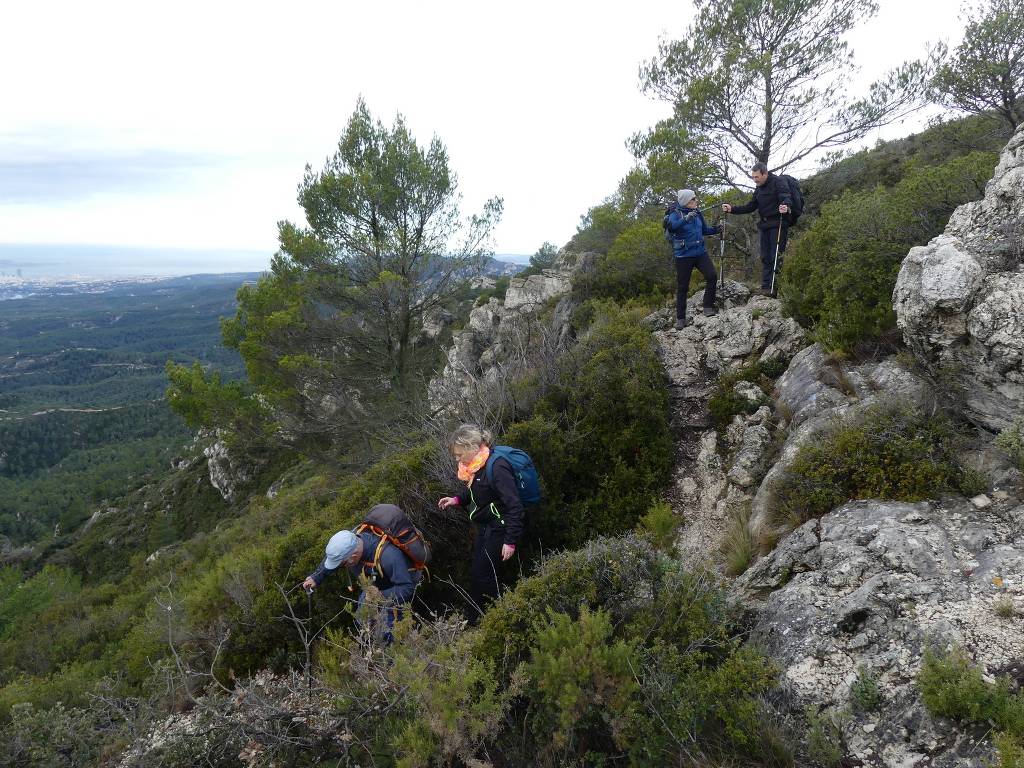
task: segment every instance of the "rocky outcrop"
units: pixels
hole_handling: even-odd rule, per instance
[[[978,767],[987,765],[992,752],[986,741],[932,718],[923,706],[916,683],[923,651],[930,644],[940,649],[959,646],[992,677],[1017,670],[1024,651],[1020,614],[1024,606],[1024,504],[1001,493],[1001,500],[981,511],[965,498],[917,503],[853,501],[816,520],[809,521],[783,539],[774,551],[752,567],[735,584],[757,610],[753,641],[768,649],[779,664],[799,707],[810,705],[839,713],[846,752],[865,766]],[[873,681],[881,698],[877,709],[865,711],[851,705],[857,679]]]
[[[503,382],[513,380],[519,370],[530,365],[529,358],[551,354],[563,346],[569,333],[572,308],[571,285],[574,273],[589,268],[593,258],[589,256],[561,252],[552,268],[535,275],[511,278],[504,300],[491,297],[486,303],[473,309],[464,328],[455,332],[444,370],[429,383],[430,404],[436,409],[451,408],[470,399],[497,399]],[[544,311],[551,308],[550,316]]]
[[[218,439],[203,449],[203,454],[207,459],[210,483],[221,495],[224,500],[230,503],[236,500],[240,488],[251,482],[255,477],[260,467],[248,460],[242,460],[232,454],[223,440]]]
[[[775,428],[771,409],[764,405],[748,416],[737,416],[721,436],[710,424],[708,401],[721,375],[748,363],[792,358],[804,344],[804,332],[792,319],[783,317],[778,300],[760,296],[751,297],[748,287],[728,280],[719,293],[721,309],[716,317],[704,317],[700,311],[700,295],[691,296],[687,314],[695,320],[684,330],[674,330],[675,311],[670,307],[650,315],[645,321],[653,330],[669,380],[672,419],[679,457],[671,491],[672,506],[683,522],[676,545],[682,557],[690,561],[714,560],[730,523],[738,511],[749,504],[767,466],[774,443]],[[768,394],[749,382],[738,382],[735,393],[755,405],[769,402]]]
[[[803,447],[844,422],[852,422],[867,410],[883,402],[896,403],[913,411],[932,407],[935,400],[929,384],[891,358],[879,362],[852,366],[830,359],[820,345],[814,344],[795,356],[786,371],[776,382],[775,395],[780,429],[786,434],[785,440],[773,465],[761,481],[751,502],[751,512],[748,525],[755,541],[763,541],[775,534],[771,521],[775,484],[787,471]]]
[[[940,383],[964,400],[966,416],[990,430],[1005,430],[1024,409],[1024,126],[1020,127],[1004,150],[982,200],[958,207],[943,233],[927,245],[913,248],[904,261],[892,296],[898,325],[908,346]]]

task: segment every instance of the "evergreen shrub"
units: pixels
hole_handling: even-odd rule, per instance
[[[995,439],[996,445],[1006,453],[1020,471],[1024,473],[1024,417],[1018,417],[1011,426],[1001,432]]]
[[[530,419],[510,424],[501,440],[529,452],[540,472],[544,499],[539,508],[530,511],[531,536],[539,539],[544,548],[578,546],[593,536],[613,534],[632,529],[665,484],[671,470],[673,455],[664,372],[650,332],[641,325],[643,309],[622,310],[611,302],[592,302],[593,320],[580,342],[559,359],[557,377],[537,402]]]
[[[574,282],[574,290],[580,298],[611,299],[622,303],[638,299],[659,305],[675,288],[675,274],[671,247],[664,238],[661,221],[634,222],[616,237],[605,255],[598,257],[593,271],[579,273]],[[700,277],[699,272],[695,272],[695,277]]]
[[[733,371],[727,372],[720,376],[708,402],[712,423],[721,430],[730,423],[735,415],[753,413],[768,400],[754,402],[736,393],[734,388],[737,383],[744,381],[756,384],[765,392],[771,392],[775,380],[786,370],[788,363],[780,358],[762,361],[756,361]]]
[[[801,448],[792,464],[774,486],[774,520],[780,527],[800,525],[807,520],[824,514],[850,499],[872,499],[915,501],[933,498],[944,491],[960,487],[964,472],[957,459],[958,436],[954,423],[942,414],[924,415],[890,405],[880,405],[866,411],[858,421],[840,426]]]
[[[853,349],[860,344],[874,340],[896,327],[891,295],[902,261],[911,247],[924,244],[942,232],[951,213],[961,204],[981,197],[999,156],[994,152],[973,152],[935,167],[911,166],[895,186],[845,192],[839,199],[824,205],[819,216],[788,250],[785,269],[781,274],[783,300],[786,311],[806,327],[812,327],[814,338],[830,349]]]
[[[632,765],[660,767],[687,753],[754,757],[760,748],[759,696],[774,685],[775,671],[765,657],[740,643],[742,627],[724,592],[705,575],[687,573],[678,562],[655,551],[641,538],[630,536],[592,541],[586,548],[553,557],[533,576],[502,597],[481,622],[478,652],[495,660],[502,680],[518,674],[525,661],[526,691],[534,705],[526,709],[527,729],[535,741],[531,751],[545,756],[545,765],[573,764],[585,757],[588,746],[604,756],[627,750]],[[561,667],[560,687],[542,682]],[[514,739],[500,742],[509,749]]]
[[[917,682],[924,704],[932,715],[954,719],[964,723],[997,730],[995,742],[1000,759],[999,768],[1017,768],[1024,758],[1024,694],[1013,692],[1013,684],[1006,676],[993,683],[986,683],[979,668],[973,665],[962,650],[956,648],[945,654],[929,648],[925,653]]]

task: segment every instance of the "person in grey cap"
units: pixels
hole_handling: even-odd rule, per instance
[[[716,315],[715,302],[718,276],[704,243],[704,237],[722,232],[720,227],[708,227],[699,209],[699,204],[695,192],[689,189],[678,190],[676,204],[670,207],[665,216],[663,224],[672,241],[677,279],[676,306],[676,329],[683,329],[690,322],[686,316],[686,305],[691,275],[695,267],[704,275],[706,283],[703,299],[703,313],[707,316]]]
[[[387,602],[385,639],[390,641],[390,633],[394,623],[401,615],[401,607],[411,602],[421,577],[420,572],[414,569],[410,560],[399,548],[370,531],[358,533],[348,530],[343,530],[334,534],[326,545],[324,558],[317,568],[302,584],[305,589],[312,590],[320,586],[326,577],[343,566],[348,569],[354,583],[358,582],[360,573],[372,582]],[[361,608],[366,598],[365,591],[360,594],[358,603]]]

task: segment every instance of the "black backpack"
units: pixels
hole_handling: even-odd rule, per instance
[[[676,208],[671,206],[666,208],[662,223],[665,240],[669,243],[672,244],[674,240],[674,236],[669,228],[669,218],[671,214]]]
[[[798,182],[794,177],[787,175],[781,174],[777,177],[784,182],[788,187],[792,202],[788,216],[788,224],[791,226],[795,225],[803,211],[804,205],[803,195]]]
[[[380,537],[380,543],[373,555],[372,564],[374,568],[378,567],[380,553],[385,543],[389,542],[400,549],[411,561],[413,570],[425,570],[431,558],[431,551],[421,532],[413,525],[398,506],[390,504],[378,504],[372,508],[362,522],[355,530],[356,535],[368,530]]]

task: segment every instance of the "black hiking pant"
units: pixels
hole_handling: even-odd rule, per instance
[[[477,524],[476,527],[471,564],[470,604],[467,611],[467,616],[471,623],[476,623],[489,602],[498,596],[502,580],[501,575],[502,565],[501,552],[504,542],[505,529],[503,525],[497,522],[492,522],[487,524]]]
[[[676,306],[676,317],[681,320],[686,314],[686,305],[692,271],[695,267],[703,274],[706,284],[703,299],[703,307],[713,307],[716,295],[718,276],[710,256],[706,253],[696,257],[676,257],[675,262],[677,281]]]
[[[788,237],[788,225],[783,221],[780,234],[780,220],[766,220],[759,223],[760,237],[760,251],[762,266],[761,288],[767,289],[772,286],[773,270],[777,273],[781,271],[782,265],[782,255],[786,248]],[[776,266],[776,245],[778,241],[778,262]]]

